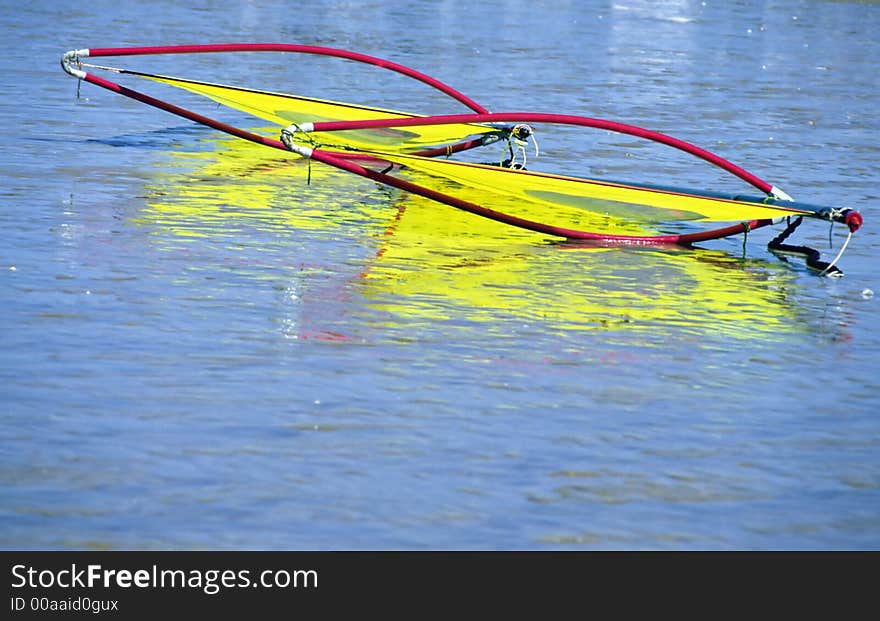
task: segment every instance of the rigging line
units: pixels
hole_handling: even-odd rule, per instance
[[[821,262],[821,255],[816,249],[805,246],[796,246],[783,243],[800,225],[803,220],[803,216],[799,216],[793,220],[787,217],[787,227],[776,237],[769,242],[767,247],[770,252],[803,255],[809,268],[819,271],[819,276],[828,276],[839,277],[843,275],[842,271],[835,266],[846,248],[852,235],[851,231],[837,256],[829,263]]]
[[[768,243],[768,248],[781,247],[783,242],[799,227],[803,220],[803,216],[798,216],[793,222],[790,216],[786,218],[787,227],[783,231]]]
[[[77,63],[79,67],[87,67],[87,68],[103,70],[121,74],[129,73],[129,71],[125,69],[102,65],[80,62]]]
[[[834,267],[837,262],[841,257],[846,249],[852,237],[852,231],[850,231],[847,236],[840,250],[833,260],[818,274],[821,276],[828,274],[830,276],[839,276],[843,273],[838,269]]]

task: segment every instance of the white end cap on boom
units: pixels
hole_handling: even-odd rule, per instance
[[[776,198],[781,200],[792,201],[795,200],[789,195],[785,192],[775,186],[771,186],[771,194]]]
[[[289,150],[300,155],[310,160],[314,149],[296,144],[292,139],[294,134],[298,132],[304,132],[312,131],[313,123],[305,123],[301,125],[297,124],[292,124],[285,128],[281,132],[281,141]]]
[[[61,64],[65,72],[79,79],[85,79],[86,73],[79,69],[75,69],[70,63],[78,61],[80,58],[89,57],[89,49],[87,49],[72,50],[65,53],[62,57]]]

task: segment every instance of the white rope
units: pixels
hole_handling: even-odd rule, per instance
[[[820,272],[819,276],[826,275],[837,262],[841,257],[846,249],[852,237],[852,232],[850,231],[847,236],[840,250],[835,258]],[[838,277],[842,274],[838,271],[828,275],[832,276],[836,276]]]
[[[84,63],[80,61],[77,66],[103,70],[120,74],[127,73],[127,70],[119,68],[107,66],[88,63]]]

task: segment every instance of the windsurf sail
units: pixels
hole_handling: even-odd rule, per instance
[[[624,222],[604,214],[592,214],[599,217],[588,223],[597,227],[590,230],[574,228],[579,223],[554,224],[547,221],[551,217],[564,213],[560,203],[552,202],[553,212],[548,214],[546,208],[536,215],[514,212],[524,201],[506,201],[500,206],[503,210],[490,208],[483,205],[493,203],[480,196],[478,203],[456,193],[446,184],[436,189],[427,184],[410,181],[351,161],[341,159],[332,153],[298,146],[288,141],[288,145],[291,150],[304,156],[353,173],[457,208],[467,212],[532,231],[573,240],[585,240],[605,243],[630,245],[675,244],[687,245],[742,233],[780,222],[786,217],[808,215],[834,221],[847,222],[851,233],[861,224],[861,219],[850,218],[850,214],[859,212],[839,212],[822,207],[811,208],[801,203],[793,209],[779,209],[767,214],[778,216],[744,221],[721,228],[692,232],[673,233],[655,232],[632,232],[632,228],[638,225],[633,222]],[[817,264],[813,266],[830,272],[833,265]],[[728,219],[735,220],[737,214],[732,214]],[[761,207],[760,203],[748,208]],[[649,190],[634,187],[633,190]],[[737,203],[743,201],[727,201]]]
[[[370,154],[433,177],[441,183],[445,180],[476,190],[486,196],[491,195],[534,203],[544,207],[547,218],[552,218],[555,211],[571,209],[622,222],[628,221],[649,224],[669,222],[723,222],[780,218],[795,215],[815,215],[816,208],[776,199],[759,198],[745,199],[732,195],[709,195],[690,190],[631,185],[607,181],[535,172],[492,165],[377,152]]]
[[[628,124],[580,116],[539,113],[492,113],[446,84],[399,64],[345,50],[282,44],[234,44],[222,45],[83,49],[65,53],[61,66],[74,77],[247,140],[293,153],[490,219],[553,236],[626,244],[687,244],[739,234],[768,225],[805,217],[845,223],[851,234],[862,225],[861,215],[852,209],[824,207],[795,202],[787,194],[757,176],[711,152],[670,136]],[[89,57],[239,51],[292,52],[333,56],[390,69],[427,84],[473,110],[468,114],[426,116],[393,110],[127,70],[87,65],[82,60]],[[603,129],[644,138],[690,153],[748,182],[765,195],[759,197],[722,194],[532,172],[516,161],[514,143],[520,153],[533,135],[531,127],[523,123],[555,123]],[[183,89],[283,127],[279,140],[216,120],[86,72],[85,68],[107,69]],[[500,166],[462,162],[437,157],[499,141],[506,139],[511,158]],[[721,228],[694,230],[698,223],[731,223]],[[775,242],[781,243],[793,229],[791,225]],[[833,263],[823,265],[823,273],[832,273]]]
[[[347,121],[359,121],[373,119],[410,119],[424,116],[404,112],[280,93],[264,91],[125,70],[125,73],[142,77],[199,94],[230,108],[236,109],[281,126],[312,124],[316,122]],[[429,124],[403,128],[393,127],[356,129],[331,132],[314,132],[309,135],[309,144],[335,150],[379,150],[392,153],[410,153],[439,148],[465,140],[480,140],[481,146],[502,139],[506,134],[505,129],[478,124],[451,124],[445,125]]]

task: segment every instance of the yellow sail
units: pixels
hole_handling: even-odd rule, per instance
[[[338,102],[182,79],[127,71],[128,73],[173,86],[204,96],[223,105],[283,126],[326,121],[352,121],[391,118],[409,118],[421,115]],[[354,148],[364,150],[380,150],[388,152],[412,152],[454,143],[473,136],[499,133],[497,128],[474,124],[454,124],[450,125],[429,125],[405,128],[386,128],[332,132],[315,132],[307,135],[297,135],[298,139],[309,140],[309,145],[327,148]]]
[[[813,213],[799,208],[691,194],[681,191],[647,188],[617,183],[512,169],[498,166],[398,154],[375,152],[371,154],[433,178],[432,185],[445,192],[486,205],[512,215],[534,219],[547,224],[584,230],[601,230],[609,233],[610,226],[620,233],[631,224],[651,224],[671,222],[734,222],[776,218]]]
[[[417,151],[451,144],[471,137],[502,133],[498,127],[476,124],[427,124],[414,126],[321,132],[295,132],[292,137],[301,144],[331,150],[351,150],[365,153],[405,167],[420,174],[419,182],[435,190],[515,216],[564,228],[625,235],[654,234],[642,227],[664,223],[701,222],[738,222],[813,213],[793,207],[698,195],[683,191],[652,189],[618,183],[512,169],[496,166],[413,155]],[[164,76],[127,71],[132,74],[192,92],[227,106],[282,126],[329,121],[355,121],[386,118],[410,118],[423,116],[391,110]]]

